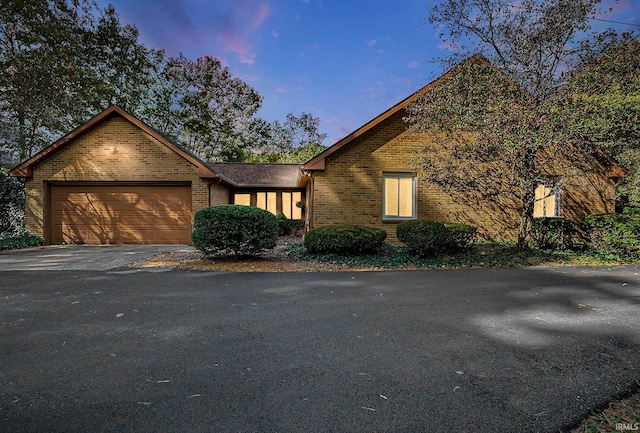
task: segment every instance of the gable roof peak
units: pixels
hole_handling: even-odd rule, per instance
[[[118,106],[113,105],[106,109],[42,150],[32,157],[18,165],[9,172],[10,176],[25,177],[33,177],[33,170],[38,164],[62,149],[75,140],[110,119],[116,116],[120,116],[152,137],[194,165],[198,168],[199,176],[203,178],[220,178],[200,158],[169,139],[157,131]],[[226,182],[225,178],[220,179]]]
[[[303,169],[310,171],[324,170],[325,166],[325,158],[329,156],[393,115],[407,107],[411,103],[440,83],[459,73],[465,67],[470,64],[481,62],[490,66],[499,71],[483,54],[477,53],[454,66],[426,85],[419,89],[409,96],[396,104],[348,135],[308,161],[303,165]]]

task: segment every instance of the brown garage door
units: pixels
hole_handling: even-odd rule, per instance
[[[190,244],[191,220],[191,187],[182,185],[116,185],[52,185],[50,192],[50,232],[52,244],[69,243],[104,244],[122,243],[126,244],[161,243]]]

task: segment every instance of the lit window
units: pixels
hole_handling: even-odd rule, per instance
[[[416,219],[416,179],[415,175],[406,173],[387,173],[383,175],[383,219]]]
[[[275,215],[277,212],[277,205],[276,192],[257,192],[257,198],[256,207],[269,211]]]
[[[535,197],[533,217],[535,218],[544,217],[554,217],[559,216],[560,196],[560,190],[559,185],[552,186],[548,186],[544,184],[539,184],[535,191]]]
[[[238,193],[234,194],[234,204],[239,205],[250,206],[250,201],[251,195],[248,193]]]
[[[302,201],[302,192],[282,192],[282,213],[289,219],[302,219],[302,209],[296,205],[297,203]]]

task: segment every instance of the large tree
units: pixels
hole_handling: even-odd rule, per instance
[[[239,78],[233,76],[228,67],[223,67],[218,59],[206,56],[193,61],[181,55],[167,61],[163,74],[165,85],[158,100],[165,100],[162,109],[168,109],[165,120],[161,121],[164,131],[176,138],[178,142],[204,159],[232,162],[244,160],[251,151],[255,142],[259,140],[263,123],[255,115],[261,105],[262,97],[251,87]]]
[[[304,163],[327,148],[321,143],[327,138],[327,133],[321,133],[319,129],[320,119],[309,113],[303,112],[299,117],[291,113],[287,114],[286,119],[283,123],[277,120],[265,126],[262,140],[248,160],[255,162],[282,163]]]
[[[453,51],[447,62],[457,62],[473,53],[481,53],[484,57],[472,57],[430,91],[425,93],[411,106],[407,121],[421,131],[446,135],[446,141],[454,144],[445,152],[438,151],[441,140],[428,140],[424,154],[439,154],[437,158],[422,161],[426,174],[423,179],[436,183],[462,200],[483,200],[500,206],[500,201],[515,203],[520,219],[518,230],[518,244],[522,247],[528,246],[533,219],[535,191],[539,184],[562,180],[576,164],[589,164],[587,156],[592,150],[590,141],[575,140],[571,128],[559,127],[553,106],[557,94],[564,88],[583,58],[603,50],[617,37],[612,32],[598,38],[590,32],[590,21],[598,12],[599,0],[523,0],[516,2],[509,0],[441,0],[430,9],[429,21],[441,30],[441,36]]]
[[[624,35],[624,40],[606,50],[603,54],[596,57],[584,59],[583,65],[567,87],[555,100],[556,114],[562,126],[570,129],[574,137],[589,141],[605,151],[616,160],[628,171],[627,175],[617,183],[617,191],[618,205],[640,206],[640,42],[629,35]]]
[[[10,156],[25,159],[39,150],[61,131],[70,129],[71,120],[68,115],[89,84],[86,64],[77,54],[82,50],[87,28],[92,25],[91,7],[86,1],[72,2],[65,0],[42,0],[26,1],[10,0],[0,3],[0,145]]]
[[[0,3],[0,149],[7,160],[23,160],[33,155],[51,142],[109,106],[116,104],[137,114],[146,103],[148,93],[163,53],[147,49],[138,42],[138,34],[135,27],[122,24],[112,5],[102,11],[90,0],[7,0]]]

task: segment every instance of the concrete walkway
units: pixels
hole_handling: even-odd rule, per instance
[[[0,251],[0,271],[37,270],[47,271],[56,270],[108,270],[122,267],[134,262],[160,254],[175,251],[189,250],[193,247],[182,245],[52,245],[39,247],[4,251]]]

